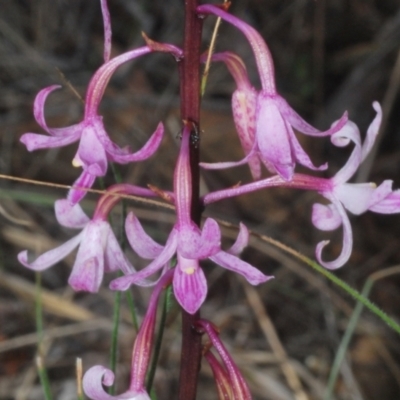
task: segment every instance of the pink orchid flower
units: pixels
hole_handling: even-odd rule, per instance
[[[329,129],[322,132],[311,126],[299,116],[277,92],[275,85],[273,61],[267,45],[256,30],[244,22],[216,6],[205,4],[197,8],[198,14],[214,14],[235,26],[246,36],[253,50],[255,56],[262,88],[258,93],[251,85],[248,79],[246,70],[243,63],[238,56],[228,53],[217,54],[213,58],[217,61],[222,61],[226,63],[237,84],[237,89],[234,93],[232,100],[234,119],[246,156],[243,160],[238,162],[209,164],[202,164],[203,167],[216,169],[236,166],[248,162],[253,176],[257,180],[260,176],[260,168],[254,160],[254,154],[258,157],[270,172],[279,174],[284,180],[289,181],[293,178],[296,162],[312,170],[323,170],[327,168],[326,164],[316,168],[301,146],[295,134],[294,129],[307,135],[320,137],[332,135],[343,127],[347,120],[346,112],[340,120]]]
[[[208,259],[225,268],[240,274],[246,278],[251,284],[256,285],[271,279],[249,264],[239,259],[237,255],[247,243],[248,237],[248,231],[242,224],[237,240],[230,250],[224,252],[221,248],[221,233],[217,222],[211,218],[207,218],[202,229],[193,223],[190,216],[191,195],[192,185],[190,172],[189,151],[189,143],[190,129],[185,126],[182,139],[181,148],[174,175],[174,184],[175,204],[177,212],[177,221],[170,234],[165,246],[161,246],[145,233],[137,218],[132,213],[128,215],[126,222],[126,231],[129,242],[134,250],[142,257],[153,260],[149,265],[139,272],[118,278],[111,282],[110,287],[114,290],[127,290],[131,284],[136,284],[163,268],[176,254],[177,260],[173,282],[174,294],[180,304],[187,312],[194,314],[205,300],[207,292],[207,281],[198,261]]]
[[[346,263],[350,257],[353,243],[352,230],[346,209],[356,216],[368,211],[384,214],[400,213],[400,190],[392,190],[392,180],[385,180],[378,187],[373,183],[361,183],[357,184],[348,182],[353,176],[359,166],[369,153],[374,143],[379,130],[382,117],[382,111],[378,102],[374,102],[373,106],[377,114],[368,129],[364,143],[362,144],[359,129],[353,122],[349,121],[337,132],[331,136],[331,140],[334,145],[341,147],[346,146],[352,142],[355,146],[346,164],[339,170],[335,176],[329,179],[315,177],[303,174],[294,174],[292,180],[288,182],[278,175],[273,177],[237,187],[213,192],[204,196],[203,203],[207,205],[219,200],[244,194],[264,188],[283,187],[317,191],[329,201],[329,205],[313,204],[312,222],[318,229],[329,231],[343,226],[343,246],[340,255],[333,261],[322,261],[322,251],[329,241],[323,241],[318,244],[316,250],[316,256],[321,265],[329,269],[337,269]]]
[[[124,254],[107,219],[110,210],[120,198],[118,194],[155,195],[149,190],[127,185],[114,185],[99,201],[98,206],[91,221],[78,204],[72,205],[67,199],[63,199],[55,201],[55,213],[58,221],[62,226],[82,230],[79,234],[61,245],[44,253],[32,262],[28,262],[28,251],[23,251],[18,254],[18,260],[26,267],[35,271],[42,271],[56,264],[63,259],[77,247],[80,246],[68,282],[74,290],[79,291],[98,292],[105,272],[112,272],[120,270],[127,275],[136,271]],[[151,283],[143,281],[142,286],[147,286]]]
[[[107,171],[108,161],[124,164],[143,160],[149,158],[157,149],[161,142],[163,134],[163,125],[160,123],[146,144],[137,153],[131,153],[128,148],[121,148],[111,141],[106,131],[101,117],[98,113],[98,108],[107,85],[115,70],[121,65],[126,62],[150,52],[151,50],[147,45],[116,57],[101,66],[90,81],[86,96],[84,117],[82,122],[63,128],[49,128],[44,118],[44,106],[48,95],[60,86],[54,85],[41,90],[36,97],[34,104],[34,116],[41,128],[47,132],[49,136],[32,133],[25,133],[20,139],[26,146],[29,151],[46,148],[51,148],[65,146],[74,142],[79,141],[78,149],[72,162],[74,166],[83,168],[81,175],[74,183],[74,188],[70,192],[68,198],[73,203],[79,202],[85,195],[85,188],[90,188],[97,177],[104,176]]]

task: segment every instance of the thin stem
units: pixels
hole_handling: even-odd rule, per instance
[[[44,392],[44,399],[47,400],[52,400],[52,397],[50,389],[49,380],[47,373],[47,371],[43,364],[43,361],[41,356],[37,356],[36,361],[37,368],[40,381],[42,387]]]
[[[184,56],[180,66],[181,84],[180,94],[181,96],[181,117],[183,121],[191,122],[193,126],[193,131],[191,132],[190,151],[190,161],[192,180],[192,194],[191,217],[193,221],[199,224],[201,216],[201,208],[199,198],[199,149],[198,144],[200,129],[199,125],[200,111],[200,62],[202,22],[197,16],[196,11],[198,4],[198,0],[185,0],[185,13],[184,42],[183,46]],[[194,323],[199,317],[199,313],[192,315],[183,310],[182,313],[182,347],[180,371],[179,400],[195,400],[196,394],[198,375],[201,358],[201,337],[194,328]]]
[[[160,354],[162,341],[165,328],[166,318],[169,311],[171,302],[170,298],[172,294],[172,286],[169,286],[165,291],[163,303],[162,308],[162,312],[156,339],[149,373],[148,374],[146,388],[148,393],[152,392],[152,387],[157,365],[158,360]]]

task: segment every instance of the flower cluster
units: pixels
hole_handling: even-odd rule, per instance
[[[273,278],[238,257],[249,241],[249,230],[241,223],[236,242],[228,249],[221,248],[221,231],[217,221],[207,217],[199,227],[192,213],[193,193],[191,147],[197,145],[194,135],[197,131],[196,122],[182,120],[180,151],[175,164],[172,191],[162,190],[148,185],[151,189],[125,183],[116,184],[108,188],[100,198],[91,219],[83,211],[80,202],[97,178],[106,175],[109,162],[124,164],[145,160],[154,154],[162,141],[164,129],[161,122],[142,148],[135,152],[114,143],[107,133],[98,110],[105,90],[116,69],[126,62],[153,52],[165,52],[173,55],[180,62],[183,51],[174,45],[154,42],[145,37],[146,45],[111,58],[111,25],[106,0],[101,0],[105,30],[104,62],[94,74],[88,85],[82,122],[63,128],[49,128],[46,122],[44,110],[46,98],[59,87],[54,85],[39,91],[34,103],[34,115],[39,126],[48,134],[26,133],[20,138],[29,151],[64,146],[79,141],[78,149],[72,161],[72,165],[83,168],[66,199],[56,200],[55,215],[59,224],[67,228],[82,229],[80,233],[60,246],[47,252],[30,263],[26,250],[17,255],[20,262],[31,270],[41,271],[56,264],[79,246],[69,283],[77,291],[98,292],[105,272],[121,271],[123,275],[111,281],[111,290],[127,290],[131,285],[154,286],[149,306],[135,342],[132,359],[131,383],[128,391],[116,397],[107,394],[101,385],[110,386],[114,379],[113,373],[100,365],[92,368],[85,374],[83,384],[85,392],[90,398],[99,400],[126,399],[147,400],[149,396],[145,389],[144,382],[153,340],[157,301],[161,290],[171,283],[175,297],[183,309],[189,314],[196,315],[207,296],[206,260],[241,275],[252,285],[259,285]],[[316,248],[316,259],[327,268],[334,269],[345,264],[350,258],[353,240],[351,227],[347,211],[357,215],[370,211],[389,214],[400,212],[400,191],[392,191],[392,182],[387,180],[378,186],[371,183],[354,184],[349,181],[372,148],[380,127],[382,112],[379,103],[373,102],[376,115],[367,132],[363,143],[357,126],[349,120],[346,113],[327,130],[321,131],[311,126],[296,113],[276,90],[272,58],[265,42],[252,27],[220,8],[212,5],[202,5],[197,8],[198,17],[211,13],[238,28],[246,37],[253,50],[260,77],[261,89],[257,90],[250,83],[244,61],[236,53],[226,52],[212,54],[212,61],[225,63],[237,86],[232,96],[233,117],[245,157],[236,162],[200,163],[205,170],[229,168],[244,164],[249,165],[253,180],[246,184],[208,193],[200,200],[202,206],[231,197],[269,188],[280,187],[314,191],[326,199],[328,204],[313,204],[312,223],[319,230],[330,231],[343,226],[343,246],[340,255],[334,261],[324,261],[321,253],[329,241],[320,242]],[[148,235],[134,212],[129,213],[125,221],[125,232],[131,248],[142,258],[150,261],[146,267],[137,272],[122,250],[108,220],[109,213],[121,198],[127,194],[147,198],[160,196],[174,205],[176,218],[165,244],[161,245]],[[209,321],[199,320],[196,327],[207,334],[222,363],[207,349],[205,356],[214,372],[220,399],[251,399],[250,392],[233,361],[219,339],[215,329]],[[341,147],[353,144],[354,148],[347,162],[332,178],[296,173],[296,165],[301,165],[312,171],[327,170],[328,163],[316,167],[297,139],[295,131],[314,137],[329,137],[334,146]],[[152,281],[147,280],[157,272],[159,277]],[[270,176],[263,177],[263,165]]]

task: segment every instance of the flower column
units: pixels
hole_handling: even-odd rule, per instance
[[[191,138],[189,142],[191,174],[192,176],[191,219],[199,225],[201,216],[201,207],[199,199],[199,143],[200,91],[200,53],[202,20],[196,15],[196,9],[198,5],[198,0],[185,0],[185,18],[183,51],[184,55],[181,65],[181,87],[180,91],[181,105],[181,117],[184,122],[192,124]],[[182,344],[179,400],[194,400],[196,396],[197,380],[201,357],[201,337],[194,327],[194,323],[199,317],[199,312],[192,315],[182,309]]]

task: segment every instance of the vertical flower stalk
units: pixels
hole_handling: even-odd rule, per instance
[[[185,0],[185,18],[183,52],[183,59],[181,63],[181,86],[180,90],[181,100],[181,116],[182,120],[192,124],[191,140],[189,142],[192,185],[191,208],[191,217],[194,222],[200,224],[201,210],[199,198],[199,150],[198,143],[200,107],[200,63],[202,20],[197,16],[196,9],[199,4],[199,0]],[[192,314],[182,310],[182,344],[179,395],[179,400],[195,400],[198,374],[201,357],[201,337],[193,327],[195,322],[199,317],[199,312]]]

